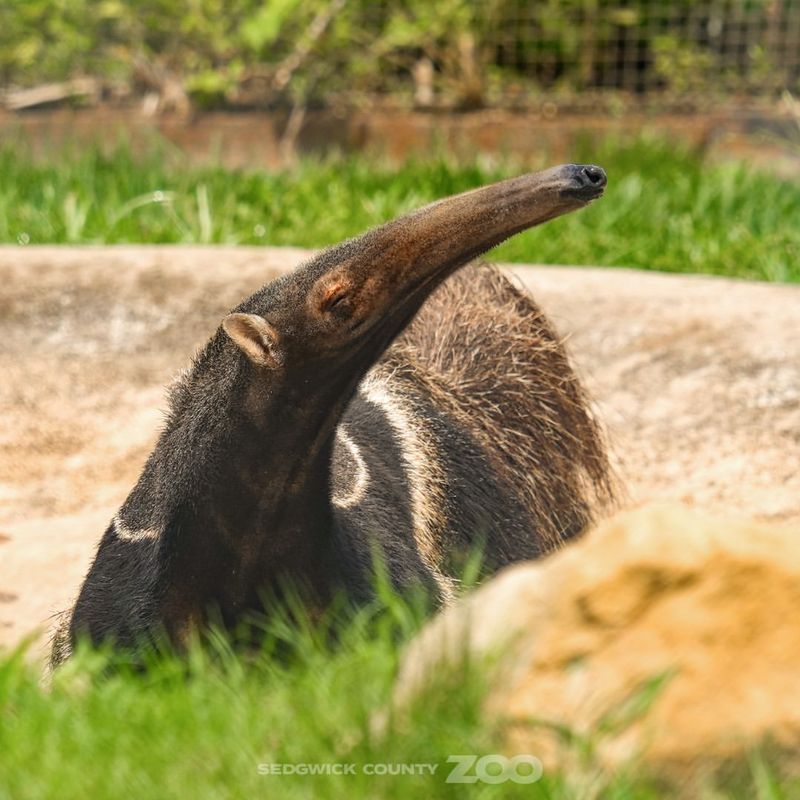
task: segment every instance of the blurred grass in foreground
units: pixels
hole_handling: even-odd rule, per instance
[[[546,771],[535,784],[448,783],[448,755],[505,753],[502,722],[484,717],[480,710],[486,690],[485,672],[474,661],[438,674],[436,684],[416,702],[405,719],[390,726],[382,739],[370,724],[376,710],[386,708],[401,648],[420,626],[426,614],[424,604],[401,600],[384,589],[373,607],[337,617],[320,626],[279,614],[270,621],[262,649],[238,655],[223,636],[213,636],[203,649],[195,645],[184,660],[167,654],[149,657],[147,671],[135,671],[120,664],[109,670],[109,655],[82,647],[44,689],[37,669],[23,662],[23,652],[0,654],[0,799],[5,800],[142,797],[147,798],[411,798],[564,798],[570,800],[642,800],[675,796],[676,786],[647,774],[635,761],[610,771],[595,756],[605,733],[572,732],[562,726],[569,767]],[[706,773],[691,795],[702,799],[783,800],[798,796],[799,783],[779,775],[771,754],[758,750],[714,773]],[[355,764],[352,775],[260,775],[259,764]],[[364,773],[365,764],[433,764],[435,773],[375,776]],[[640,722],[630,709],[634,706],[644,712],[655,696],[625,706],[624,726]]]
[[[393,165],[381,160],[353,156],[301,161],[292,171],[267,172],[190,166],[164,144],[136,158],[125,144],[104,155],[98,148],[54,151],[46,160],[32,158],[23,143],[0,146],[0,241],[10,243],[210,243],[326,246],[434,199],[525,171],[533,165],[487,158],[467,164],[441,157]],[[610,182],[605,198],[583,211],[521,235],[495,249],[490,258],[501,261],[624,266],[680,272],[699,272],[776,281],[800,281],[800,185],[736,164],[708,165],[699,153],[665,140],[644,139],[626,145],[610,142],[580,145],[571,160],[599,163],[608,170]]]

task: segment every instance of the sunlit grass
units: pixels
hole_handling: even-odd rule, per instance
[[[399,165],[356,156],[304,161],[290,171],[273,172],[188,166],[174,151],[158,146],[135,158],[124,144],[104,155],[98,148],[53,153],[48,159],[33,159],[19,142],[0,148],[0,241],[12,243],[212,243],[326,246],[432,200],[542,165],[483,159],[467,164],[440,156]],[[508,261],[624,266],[680,272],[698,272],[777,281],[800,280],[800,185],[737,164],[707,165],[699,154],[673,143],[645,139],[632,144],[584,143],[572,155],[573,160],[599,163],[609,171],[610,183],[605,198],[585,210],[516,237],[495,250],[491,258]]]
[[[604,736],[624,733],[655,702],[668,679],[658,674],[617,708],[611,708],[593,734],[555,726],[565,744],[568,768],[548,764],[541,779],[531,784],[449,783],[450,755],[508,753],[502,721],[481,711],[489,682],[484,665],[471,661],[438,673],[436,683],[403,714],[390,715],[382,733],[375,723],[376,712],[387,710],[402,647],[426,619],[425,603],[400,599],[384,589],[375,605],[357,612],[340,610],[324,623],[310,624],[298,613],[272,616],[260,650],[235,650],[224,636],[213,636],[181,658],[164,652],[144,658],[146,669],[133,670],[108,654],[83,647],[43,686],[39,669],[25,662],[22,652],[0,654],[0,798],[4,800],[141,797],[146,798],[411,798],[564,798],[568,800],[642,800],[675,796],[675,778],[656,778],[634,762],[611,769],[598,758]],[[798,783],[779,775],[774,761],[759,750],[720,773],[709,773],[688,797],[775,800],[797,797]],[[272,764],[353,765],[351,774],[285,775],[262,774]],[[373,776],[367,765],[434,765],[420,774]]]

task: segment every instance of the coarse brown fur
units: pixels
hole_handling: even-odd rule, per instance
[[[459,558],[479,545],[490,569],[543,554],[584,529],[611,494],[611,479],[602,439],[561,343],[536,305],[497,271],[468,262],[508,236],[583,206],[602,193],[606,175],[595,166],[566,165],[447,198],[329,250],[244,300],[225,320],[172,391],[168,421],[138,481],[108,527],[74,609],[54,640],[53,663],[66,659],[77,636],[132,647],[161,633],[179,647],[191,631],[213,619],[231,628],[261,606],[265,590],[279,596],[288,579],[300,589],[310,614],[322,610],[339,591],[357,602],[372,595],[374,556],[380,555],[396,588],[424,585],[445,604],[455,597]]]
[[[491,470],[516,488],[522,507],[529,513],[528,528],[535,530],[542,549],[551,549],[585,529],[613,495],[613,482],[601,431],[590,410],[587,395],[571,366],[565,347],[538,306],[494,267],[476,263],[455,274],[433,294],[386,360],[415,374],[426,374],[432,402],[474,433],[488,457]]]

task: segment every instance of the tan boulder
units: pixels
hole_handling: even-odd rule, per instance
[[[512,567],[430,622],[404,654],[394,700],[401,706],[448,662],[452,664],[465,653],[490,657],[492,681],[487,710],[509,720],[509,748],[563,764],[564,731],[593,742],[598,759],[613,766],[639,756],[654,765],[683,765],[721,761],[766,738],[792,749],[800,740],[800,528],[712,517],[678,506],[652,506],[620,514],[545,561]]]

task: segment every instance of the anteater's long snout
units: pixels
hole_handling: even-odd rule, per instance
[[[407,281],[410,289],[419,281],[442,276],[480,255],[515,234],[582,207],[601,196],[607,183],[606,172],[597,165],[567,164],[502,181],[441,200],[393,221],[369,235],[369,256],[373,273],[383,271],[395,286]]]
[[[361,349],[367,339],[374,338],[374,347],[382,347],[407,324],[429,294],[453,272],[511,236],[582,207],[602,195],[607,182],[606,174],[600,166],[567,164],[495,183],[437,201],[321,254],[294,276],[303,291],[309,291],[308,307],[312,310],[314,323],[322,338],[314,347],[328,352],[357,342]],[[294,291],[289,283],[282,285],[287,295]],[[274,312],[269,318],[279,328],[279,323]],[[294,301],[281,298],[281,308]]]

